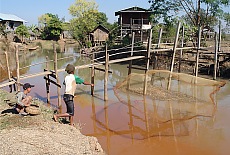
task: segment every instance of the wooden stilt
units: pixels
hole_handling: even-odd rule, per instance
[[[178,23],[176,35],[174,40],[173,53],[171,64],[170,73],[168,81],[168,86],[167,88],[169,91],[171,83],[172,72],[173,74],[174,63],[176,51],[179,36],[179,32],[181,23],[179,21]]]
[[[196,68],[195,73],[196,78],[198,75],[198,73],[199,61],[200,47],[201,33],[201,29],[199,25],[198,30],[198,36],[197,49],[196,61],[196,65],[195,70]]]
[[[11,76],[9,64],[8,51],[5,52],[6,63],[7,67],[8,78],[10,81]]]
[[[18,53],[19,49],[18,50],[18,45],[16,45],[16,51],[15,49],[16,53],[15,51],[16,62],[16,66],[17,78],[17,91],[20,91],[20,74],[19,67],[20,69],[19,62],[19,57]]]
[[[91,75],[91,84],[94,84],[95,77],[95,73],[94,62],[95,56],[93,51],[92,56],[91,64],[92,62]],[[91,94],[93,97],[94,93],[94,86],[91,86]]]
[[[108,88],[107,90],[108,82],[108,76],[109,62],[109,55],[107,49],[107,45],[106,43],[105,50],[105,67],[104,82],[104,100],[107,101],[108,99]]]
[[[50,104],[50,85],[49,78],[49,74],[47,74],[46,77],[47,78],[46,81],[46,85],[47,99],[47,103]],[[50,70],[49,69],[49,59],[47,55],[46,58],[46,62],[47,60],[46,65],[46,71]]]
[[[179,32],[181,23],[179,21],[177,28],[176,37],[175,35],[173,50],[173,54],[171,64],[170,72],[172,73],[173,71],[175,57],[177,45],[178,44]]]
[[[218,43],[217,34],[215,31],[215,49],[214,62],[214,70],[213,79],[216,80],[216,77],[217,73],[216,75],[217,71],[217,62],[218,48]]]
[[[61,85],[60,84],[59,77],[58,78],[58,73],[57,58],[57,54],[55,42],[53,43],[54,55],[54,66],[56,78],[57,84]],[[61,88],[57,87],[58,102],[58,107],[61,107],[61,98],[60,89]]]
[[[179,64],[178,72],[180,73],[181,71],[181,63],[183,52],[182,48],[180,51]],[[184,46],[184,26],[182,26],[182,35],[181,44],[181,48],[185,47]]]
[[[219,21],[219,31],[218,44],[218,48],[217,61],[217,75],[220,76],[219,63],[219,56],[218,55],[221,51],[221,21]]]
[[[131,52],[130,57],[132,57],[133,56],[134,44],[135,32],[133,32],[132,35],[132,41]],[[131,74],[132,70],[132,60],[130,60],[129,63],[128,72],[128,76]],[[127,82],[127,89],[131,88],[130,87],[130,78]]]
[[[144,84],[143,94],[146,95],[147,89],[147,76],[148,78],[147,71],[149,70],[150,56],[151,51],[152,39],[152,29],[150,29],[150,35],[148,41],[148,42],[147,57],[146,55],[147,58],[146,69],[145,73]]]
[[[9,82],[11,82],[11,76],[9,64],[8,51],[6,51],[5,54],[6,63],[7,67],[7,70]],[[12,91],[12,85],[9,85],[10,90],[10,94]]]
[[[158,34],[158,40],[157,47],[155,48],[159,49],[160,47],[161,40],[162,36],[162,32],[163,30],[161,27]],[[154,69],[158,68],[157,67],[157,64],[158,56],[156,56],[158,52],[159,51],[154,51],[154,55],[153,56],[154,60],[153,63],[154,61],[153,68]]]

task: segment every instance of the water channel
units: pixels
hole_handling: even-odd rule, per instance
[[[75,114],[74,119],[75,123],[80,123],[82,128],[81,132],[86,135],[91,136],[95,136],[107,154],[112,155],[122,154],[126,155],[143,154],[169,154],[174,155],[178,154],[205,155],[225,155],[230,154],[230,125],[229,121],[230,117],[230,94],[230,86],[229,81],[217,94],[216,99],[217,107],[214,107],[211,103],[199,106],[201,113],[206,113],[209,117],[200,115],[177,121],[164,121],[172,116],[172,110],[176,105],[170,102],[157,102],[150,97],[132,94],[114,90],[114,86],[125,79],[128,73],[127,64],[111,64],[110,69],[113,73],[109,75],[108,84],[108,95],[109,100],[106,103],[103,99],[104,73],[100,71],[96,71],[95,88],[95,94],[92,98],[90,94],[90,86],[78,85],[75,98]],[[64,53],[58,53],[58,57],[65,57],[71,55],[75,55],[76,57],[58,61],[58,68],[64,68],[69,63],[76,65],[88,64],[91,61],[86,57],[80,56],[75,47],[68,47]],[[26,54],[28,57],[20,56],[20,61],[23,61],[20,67],[45,61],[47,56],[53,60],[53,51],[34,51]],[[32,90],[31,95],[40,99],[46,101],[45,81],[42,76],[26,80],[21,82],[30,82],[36,86]],[[173,116],[184,116],[189,113],[181,113],[185,109],[191,113],[192,109],[198,108],[194,105],[186,104],[186,101],[180,104],[176,112]],[[32,66],[23,70],[23,74],[30,74],[40,72],[45,68],[45,64],[41,64]],[[57,90],[55,86],[51,84],[51,105],[46,106],[57,107]],[[80,69],[75,72],[86,81],[90,81],[90,69]],[[67,73],[59,72],[60,81],[62,81]],[[2,79],[7,77],[7,75],[3,75],[4,71],[0,71]],[[63,101],[63,107],[62,111],[65,111],[65,106]],[[159,123],[158,120],[164,120],[163,123]],[[143,73],[143,71],[135,71],[137,73]],[[50,63],[51,68],[54,66]],[[9,90],[6,86],[4,89]],[[61,91],[63,95],[63,89]]]

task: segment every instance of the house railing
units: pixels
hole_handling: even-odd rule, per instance
[[[128,23],[122,23],[122,27],[125,28],[140,29],[142,28],[142,25],[150,25],[150,23],[148,19],[130,19],[130,22]]]

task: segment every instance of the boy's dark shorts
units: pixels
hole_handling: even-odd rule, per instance
[[[74,96],[69,94],[64,94],[63,99],[65,102],[67,110],[67,113],[72,116],[74,116],[74,101],[73,100]]]

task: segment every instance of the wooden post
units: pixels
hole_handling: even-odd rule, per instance
[[[201,29],[199,25],[198,30],[198,34],[197,47],[196,63],[196,65],[195,70],[196,68],[195,73],[196,78],[198,75],[199,60],[200,49],[199,51],[200,47],[201,35]]]
[[[143,28],[142,30],[143,24],[143,18],[141,18],[141,42],[143,42]]]
[[[49,93],[50,88],[49,90],[50,84],[49,80],[49,76],[47,73],[46,77],[47,77],[46,81],[46,85],[47,99],[47,103],[50,104],[50,91]],[[49,61],[48,63],[49,59],[47,55],[46,57],[46,62],[47,60],[46,65],[46,70],[49,71]]]
[[[92,54],[92,58],[91,63],[92,63],[91,74],[91,84],[94,84],[95,77],[95,73],[94,64],[95,54],[93,50]],[[94,93],[94,86],[91,86],[91,94],[93,97]]]
[[[5,54],[6,61],[7,69],[8,76],[9,82],[11,82],[11,78],[10,80],[11,76],[9,64],[8,51],[6,51]],[[10,91],[11,94],[12,92],[12,85],[9,85]]]
[[[123,31],[122,27],[123,23],[122,14],[120,16],[120,32],[121,30],[120,35],[120,40],[121,42],[123,38],[122,34],[123,35],[122,31]]]
[[[217,64],[217,60],[218,48],[218,43],[217,36],[217,32],[215,32],[215,50],[214,63],[214,70],[213,79],[216,80]]]
[[[174,62],[176,51],[178,40],[179,36],[179,32],[181,23],[179,21],[178,23],[176,35],[174,40],[173,53],[171,64],[170,72],[172,73],[173,72]]]
[[[181,71],[181,63],[183,52],[182,48],[180,51],[179,64],[178,72],[180,73]],[[181,44],[181,48],[185,47],[184,46],[184,26],[182,26],[182,35]]]
[[[219,21],[219,31],[218,44],[218,52],[222,51],[221,50],[221,21]]]
[[[10,80],[11,77],[10,73],[9,60],[8,55],[8,51],[5,52],[6,62],[7,67],[8,79]]]
[[[18,53],[19,49],[18,50],[18,45],[16,45],[16,50],[15,54],[16,60],[16,65],[17,79],[17,91],[20,91],[20,72],[19,67],[20,69],[19,62],[19,57]]]
[[[218,44],[218,53],[222,52],[221,51],[221,21],[219,21],[219,31]],[[217,72],[218,76],[220,76],[219,65],[219,58],[217,53]]]
[[[152,39],[152,27],[150,30],[150,35],[148,41],[147,57],[146,69],[145,73],[144,84],[143,94],[146,95],[147,89],[147,76],[148,78],[147,71],[149,70],[150,56],[151,51]]]
[[[108,81],[108,76],[109,62],[109,57],[107,49],[107,45],[106,43],[105,50],[105,67],[104,82],[104,100],[107,101],[108,99],[108,91],[107,93],[108,89],[107,91]]]
[[[179,21],[178,23],[176,35],[174,40],[173,53],[171,64],[170,73],[168,81],[167,91],[168,90],[170,89],[171,81],[172,74],[174,65],[174,61],[176,52],[177,45],[179,36],[179,32],[181,23]]]
[[[132,41],[131,52],[130,57],[132,57],[133,56],[134,44],[135,32],[133,32],[132,35]],[[131,73],[132,67],[132,60],[129,61],[128,75],[128,77]],[[130,87],[130,78],[127,82],[127,89],[131,88]]]
[[[54,55],[54,66],[56,78],[57,84],[61,85],[60,84],[59,77],[58,78],[58,73],[57,58],[57,54],[55,42],[53,43]],[[61,88],[57,87],[58,101],[58,107],[61,107],[61,98],[60,89]]]
[[[158,40],[157,47],[155,48],[159,49],[160,47],[161,40],[162,36],[162,32],[163,30],[161,27],[158,34]],[[157,67],[157,61],[158,57],[155,55],[159,52],[157,51],[155,51],[154,54],[153,59],[154,57],[154,61],[152,62],[154,62],[153,69],[156,69]]]

